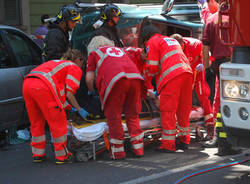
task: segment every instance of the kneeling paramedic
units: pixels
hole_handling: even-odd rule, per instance
[[[82,76],[83,56],[80,51],[69,49],[64,55],[62,60],[52,60],[42,64],[34,69],[25,77],[23,85],[23,93],[27,110],[31,124],[30,130],[32,136],[31,145],[33,157],[33,162],[42,162],[45,158],[46,137],[45,134],[45,122],[47,121],[53,140],[55,155],[57,164],[68,163],[72,163],[72,154],[67,149],[67,118],[64,109],[70,109],[71,105],[78,111],[82,118],[84,118],[89,114],[82,108],[81,108],[76,100],[74,95],[79,87],[81,76]]]
[[[157,89],[158,94],[160,94],[160,107],[162,131],[161,145],[157,150],[161,152],[171,153],[178,149],[187,149],[190,142],[189,116],[192,106],[192,83],[193,81],[192,70],[189,62],[182,50],[181,46],[175,39],[159,34],[159,31],[155,26],[149,25],[143,28],[139,36],[139,45],[143,44],[147,53],[146,75],[145,80],[150,80],[154,75],[156,79]],[[178,131],[178,142],[176,143],[176,139],[177,129]],[[178,126],[176,126],[176,119],[177,117]]]
[[[104,114],[107,119],[109,131],[111,150],[111,158],[116,160],[119,159],[124,159],[126,156],[123,143],[124,139],[124,131],[122,125],[121,115],[124,109],[125,118],[132,148],[133,155],[140,157],[144,155],[143,140],[144,133],[140,128],[139,114],[141,110],[141,90],[144,81],[136,66],[129,58],[121,48],[115,47],[112,41],[105,38],[99,39],[101,44],[96,43],[97,49],[91,52],[88,57],[86,81],[89,91],[92,92],[94,88],[94,80],[96,80],[96,85],[101,101]],[[106,43],[103,41],[106,40]]]

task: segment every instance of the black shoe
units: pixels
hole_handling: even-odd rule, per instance
[[[137,158],[140,158],[144,157],[144,153],[143,155],[135,155],[137,154],[133,155]]]
[[[69,155],[67,159],[63,160],[60,160],[56,159],[55,163],[58,164],[62,164],[73,163],[73,155]]]
[[[215,154],[219,156],[234,155],[242,153],[242,150],[241,149],[237,149],[231,148],[229,149],[220,151],[217,153]]]
[[[34,157],[33,158],[33,163],[40,163],[44,161],[45,160],[45,156],[39,157],[40,156],[36,156]]]
[[[184,151],[188,149],[188,144],[182,143],[184,142],[178,142],[180,143],[176,143],[176,150],[183,150]]]
[[[156,151],[160,152],[161,153],[175,153],[175,151],[170,150],[159,147],[155,149],[157,150]]]
[[[132,153],[133,157],[137,158],[141,158],[144,157],[144,153],[143,155],[138,155],[134,153]]]

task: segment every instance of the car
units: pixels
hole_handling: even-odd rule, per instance
[[[27,115],[25,107],[24,100],[22,93],[22,86],[25,75],[29,73],[31,69],[38,65],[42,63],[42,52],[38,45],[31,39],[28,35],[16,28],[4,25],[0,25],[0,84],[1,88],[0,93],[0,131],[11,127],[12,126],[20,126],[25,124],[28,122]]]
[[[181,3],[174,3],[174,1],[167,1],[170,2],[167,6],[160,5],[145,4],[141,5],[136,4],[115,4],[122,10],[122,15],[119,20],[117,26],[119,35],[123,42],[125,46],[133,46],[138,47],[138,34],[143,27],[148,24],[151,23],[157,27],[158,27],[161,32],[161,34],[170,36],[171,34],[176,33],[182,34],[184,36],[189,36],[200,39],[202,35],[202,31],[204,26],[201,21],[199,12],[200,12],[199,8],[197,3],[182,3],[186,1],[185,0]],[[85,3],[76,3],[76,5],[80,11],[82,16],[82,23],[77,25],[72,34],[71,41],[72,47],[81,50],[87,58],[87,46],[90,41],[95,30],[93,24],[99,19],[100,13],[100,8],[105,4],[97,3],[93,4]]]

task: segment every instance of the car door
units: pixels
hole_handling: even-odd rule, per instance
[[[36,45],[23,33],[14,29],[3,29],[0,33],[1,48],[0,59],[0,84],[1,88],[0,93],[0,129],[8,127],[14,124],[23,124],[24,122],[22,121],[24,117],[25,109],[24,101],[22,93],[22,88],[23,80],[26,74],[34,67],[42,62],[41,55],[41,51],[37,45]]]

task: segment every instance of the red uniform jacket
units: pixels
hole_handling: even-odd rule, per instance
[[[200,63],[202,63],[202,42],[200,40],[193,38],[187,37],[183,37],[183,40],[185,44],[184,47],[183,51],[184,53],[188,59],[190,63],[190,65],[193,71],[194,71],[196,66]],[[199,59],[195,61],[194,60],[196,56],[199,56]]]
[[[146,61],[143,60],[141,55],[143,54],[143,49],[141,48],[129,47],[125,47],[124,50],[125,52],[129,57],[136,65],[142,76],[144,76],[144,80],[146,76],[143,74],[145,73]],[[145,98],[146,98],[147,94],[147,89],[154,89],[153,85],[152,85],[150,80],[147,80],[146,79],[142,90],[142,97]],[[146,85],[146,80],[147,82],[147,84]]]
[[[54,96],[57,103],[60,108],[64,108],[69,107],[69,105],[66,100],[66,91],[69,91],[75,94],[77,90],[79,87],[82,74],[82,70],[74,63],[70,61],[62,60],[53,60],[42,64],[37,67],[30,72],[26,77],[37,77],[44,81],[49,87]]]
[[[102,108],[104,108],[105,103],[113,87],[118,80],[122,78],[137,79],[143,80],[143,78],[140,73],[136,66],[121,48],[117,47],[103,46],[105,47],[101,47],[95,51],[91,52],[89,56],[88,57],[87,72],[91,71],[95,71],[96,83],[96,87],[97,87],[102,104]],[[122,87],[121,90],[123,90]]]
[[[141,48],[129,47],[125,47],[124,50],[125,52],[129,57],[136,65],[141,74],[143,74],[145,66],[146,63],[142,60],[141,54],[143,53],[143,49]]]
[[[149,76],[155,76],[156,78],[157,90],[159,94],[161,90],[164,85],[169,81],[185,72],[193,73],[192,72],[192,68],[191,70],[190,64],[187,58],[183,52],[181,47],[179,43],[176,40],[169,37],[158,34],[156,34],[148,40],[146,44],[147,56],[146,74]]]

